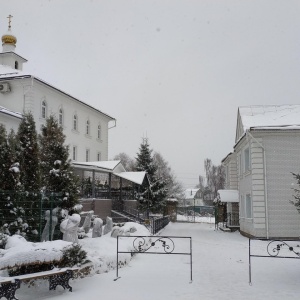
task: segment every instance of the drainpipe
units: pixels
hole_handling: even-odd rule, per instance
[[[262,149],[263,150],[264,168],[264,176],[265,194],[265,198],[266,216],[266,227],[267,239],[269,239],[269,227],[268,210],[268,193],[267,186],[266,169],[266,158],[265,149],[259,141],[255,138],[254,138],[252,134],[251,134],[249,129],[246,130],[246,135],[250,136]]]

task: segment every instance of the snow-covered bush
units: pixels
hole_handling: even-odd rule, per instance
[[[61,260],[58,264],[58,267],[71,267],[81,265],[89,262],[87,259],[87,252],[83,250],[81,245],[74,243],[73,244],[67,247],[63,250],[63,255]]]

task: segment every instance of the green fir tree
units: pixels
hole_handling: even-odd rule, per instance
[[[146,211],[150,211],[154,213],[162,213],[166,205],[167,189],[166,187],[167,183],[161,178],[157,172],[157,166],[153,160],[152,151],[149,146],[147,139],[144,139],[139,149],[139,153],[137,153],[136,162],[136,171],[143,171],[147,172],[148,180],[151,185],[143,184],[139,189],[138,197],[140,209]]]
[[[20,181],[20,172],[19,163],[15,162],[14,151],[10,146],[6,131],[3,125],[0,125],[0,166],[1,164],[0,173],[0,205],[1,227],[1,231],[6,234],[11,235],[16,234],[20,234],[25,235],[25,231],[27,226],[24,220],[24,210],[22,205],[20,196],[22,188]]]
[[[65,136],[62,128],[58,123],[54,116],[50,116],[46,121],[46,125],[42,127],[42,132],[40,136],[41,167],[42,175],[42,183],[44,191],[46,195],[56,194],[60,194],[61,203],[59,203],[59,207],[71,211],[78,202],[79,194],[79,186],[78,179],[73,171],[69,157],[69,151],[68,146],[64,145],[65,141]]]
[[[29,239],[33,241],[37,240],[38,238],[39,227],[41,215],[40,216],[41,202],[40,204],[41,197],[40,192],[41,188],[40,177],[40,171],[39,148],[35,122],[32,114],[29,113],[24,115],[18,129],[17,138],[19,142],[19,148],[17,152],[19,159],[21,172],[20,173],[20,180],[22,185],[23,193],[22,192],[23,207],[25,211],[26,221],[28,226],[26,230],[27,235],[30,235]]]

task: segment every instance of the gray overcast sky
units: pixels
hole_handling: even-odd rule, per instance
[[[300,0],[282,0],[156,0],[51,0],[47,1],[39,0],[0,0],[0,35],[7,31],[7,15],[13,14],[12,29],[18,40],[16,52],[27,59],[24,69],[117,119],[117,127],[109,131],[109,159],[122,151],[135,158],[143,136],[147,135],[151,147],[162,154],[169,163],[178,178],[187,187],[192,187],[198,183],[198,175],[204,173],[203,160],[210,157],[216,165],[232,150],[234,143],[237,110],[238,106],[265,104],[298,104],[300,97]]]

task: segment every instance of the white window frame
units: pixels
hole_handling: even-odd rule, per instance
[[[243,172],[242,154],[241,152],[238,156],[238,175],[241,176],[242,176]]]
[[[252,219],[253,215],[252,210],[252,197],[250,193],[246,193],[245,198],[245,218],[250,219]]]
[[[72,119],[73,123],[73,127],[72,125],[73,130],[79,131],[78,130],[78,118],[77,114],[74,114],[73,117],[73,121]]]
[[[41,117],[44,119],[48,118],[47,117],[47,103],[45,99],[43,99],[41,103]]]
[[[86,122],[86,135],[88,135],[89,137],[90,133],[90,122],[88,119]]]
[[[60,107],[59,112],[58,121],[60,126],[63,126],[64,120],[64,116],[62,107],[61,109]]]
[[[98,152],[97,155],[97,161],[101,161],[101,152]]]
[[[89,162],[90,160],[90,149],[86,149],[86,162]]]
[[[251,157],[250,148],[249,146],[245,148],[243,152],[243,165],[244,173],[251,171]]]
[[[97,130],[98,130],[97,133],[97,137],[100,141],[101,139],[102,130],[101,132],[101,126],[99,123]]]
[[[77,159],[77,146],[73,146],[72,153],[72,157],[75,162]]]

